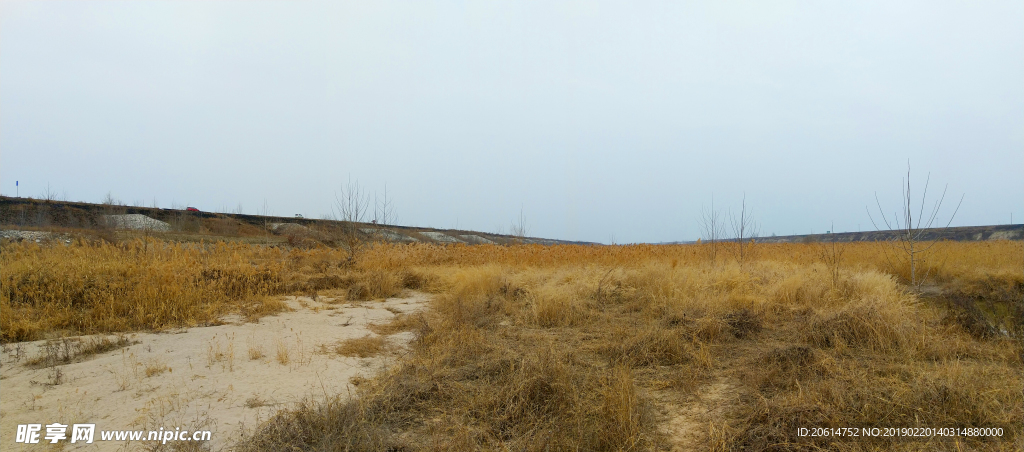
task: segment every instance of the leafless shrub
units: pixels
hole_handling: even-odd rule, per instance
[[[830,230],[829,239],[827,242],[818,242],[817,244],[819,261],[825,265],[829,273],[831,288],[834,293],[839,286],[839,277],[845,251],[845,244],[837,243],[836,237],[834,229]]]
[[[102,204],[109,207],[112,206],[120,206],[124,204],[112,195],[112,192],[108,191],[108,192],[102,201]]]
[[[919,288],[928,277],[934,267],[927,267],[923,274],[919,271],[927,262],[933,247],[939,242],[935,241],[926,244],[921,240],[925,229],[932,228],[936,221],[947,191],[948,185],[944,188],[941,196],[933,205],[930,211],[926,215],[925,210],[930,173],[927,177],[917,215],[915,219],[913,205],[910,175],[910,166],[908,161],[907,176],[903,179],[901,214],[895,213],[891,222],[882,209],[876,191],[875,198],[881,221],[894,235],[888,242],[889,246],[884,249],[884,255],[893,273],[899,275],[903,274],[901,268],[909,266],[909,274],[907,279],[912,287]],[[963,200],[963,194],[956,208],[943,229],[948,228],[952,222]],[[872,224],[877,230],[882,230],[871,214],[871,210],[866,208]]]
[[[389,197],[387,190],[387,185],[385,184],[383,195],[379,200],[375,192],[374,198],[374,212],[373,223],[379,225],[392,225],[396,224],[398,220],[395,212],[393,199]]]
[[[49,182],[41,195],[41,199],[47,202],[51,202],[57,200],[59,195],[56,191],[52,189]]]
[[[759,235],[759,225],[754,221],[750,211],[746,206],[744,193],[740,212],[735,217],[730,211],[729,216],[730,224],[733,234],[733,239],[738,245],[734,250],[737,260],[742,263],[749,257],[752,247]]]
[[[701,230],[701,236],[708,259],[713,263],[716,261],[718,252],[718,243],[725,235],[725,225],[720,212],[715,209],[713,194],[709,208],[702,204],[700,216],[698,220]]]
[[[340,227],[338,242],[347,253],[346,264],[352,266],[367,244],[359,230],[359,224],[365,221],[368,213],[369,203],[369,195],[359,186],[358,181],[354,183],[350,180],[348,184],[342,186],[335,196],[335,204],[332,209],[336,220],[341,222]]]
[[[517,242],[522,242],[524,238],[528,235],[529,229],[526,223],[522,208],[517,220],[513,221],[510,226],[509,234],[515,238]]]

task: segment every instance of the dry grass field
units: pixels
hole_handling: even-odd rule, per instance
[[[907,288],[908,265],[886,261],[881,243],[846,243],[841,259],[830,259],[823,244],[755,244],[739,260],[724,244],[713,262],[705,245],[656,246],[424,245],[375,244],[349,265],[343,252],[325,247],[306,249],[238,244],[177,244],[150,239],[115,243],[78,241],[70,246],[4,242],[0,262],[0,332],[5,343],[83,334],[146,331],[210,324],[233,312],[251,320],[286,308],[274,295],[289,294],[367,300],[392,296],[407,288],[434,293],[429,312],[403,316],[375,328],[416,332],[410,351],[377,378],[358,382],[358,398],[343,396],[284,409],[236,446],[240,450],[580,450],[1020,450],[1024,444],[1022,309],[1024,302],[1024,243],[1007,241],[939,243],[921,267],[929,275],[926,286]],[[798,436],[800,427],[1002,427],[1000,438],[850,438]],[[338,345],[338,353],[363,356],[386,348],[369,337]]]

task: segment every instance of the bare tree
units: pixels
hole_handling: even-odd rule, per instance
[[[127,211],[123,208],[124,204],[118,199],[113,196],[112,192],[108,192],[102,202],[103,207],[104,206],[103,210],[106,215],[112,215],[123,214]]]
[[[702,205],[701,210],[701,214],[698,220],[701,230],[701,238],[710,260],[713,264],[716,260],[718,252],[718,243],[725,234],[725,225],[720,212],[715,210],[713,193],[712,195],[710,209],[706,206]]]
[[[46,187],[41,196],[44,201],[49,202],[54,201],[58,199],[58,193],[52,189],[49,182]]]
[[[818,255],[819,259],[826,267],[829,273],[833,293],[837,290],[842,262],[845,251],[845,244],[837,243],[836,236],[833,223],[829,236],[829,241],[818,242]]]
[[[389,198],[387,190],[387,185],[385,184],[383,196],[379,201],[375,192],[374,197],[374,216],[373,220],[375,224],[384,225],[393,225],[397,223],[397,217],[394,211],[393,199]]]
[[[509,231],[510,235],[514,237],[516,241],[520,243],[524,241],[523,239],[528,235],[529,229],[526,223],[522,207],[518,219],[513,221],[510,226],[510,230]]]
[[[735,217],[730,210],[729,214],[730,224],[733,234],[733,239],[738,245],[736,251],[738,260],[742,263],[748,256],[754,241],[759,237],[759,226],[753,219],[751,210],[747,209],[745,202],[745,192],[744,194],[739,215]]]
[[[927,194],[930,178],[930,172],[927,176],[916,218],[913,212],[910,167],[909,160],[907,174],[902,184],[902,214],[894,212],[893,220],[889,220],[883,211],[876,191],[875,198],[881,221],[893,235],[887,242],[888,246],[883,248],[888,265],[894,274],[899,274],[898,269],[904,265],[909,265],[909,281],[912,287],[919,288],[931,271],[930,267],[924,274],[918,274],[919,267],[926,263],[932,249],[939,242],[923,243],[922,236],[926,229],[932,228],[936,221],[948,188],[948,183],[944,188],[941,196],[932,206],[930,211],[926,214]],[[964,195],[962,196],[944,229],[948,228],[952,222],[962,203]],[[870,209],[865,208],[876,230],[881,230],[872,215]]]
[[[358,181],[354,183],[350,180],[348,184],[341,187],[335,196],[335,205],[333,209],[336,220],[342,223],[338,242],[347,253],[346,265],[353,265],[366,244],[359,232],[359,223],[364,223],[369,212],[369,195],[359,186]]]
[[[262,205],[262,209],[257,208],[257,215],[262,217],[264,226],[264,232],[266,244],[269,246],[270,238],[270,227],[268,215],[269,213],[268,204],[265,198]]]

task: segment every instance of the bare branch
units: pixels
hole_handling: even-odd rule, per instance
[[[365,244],[358,228],[360,223],[365,221],[370,200],[368,194],[363,191],[357,182],[353,183],[351,178],[347,186],[342,186],[335,195],[336,200],[332,210],[337,220],[341,222],[340,244],[348,253],[346,263],[350,265],[354,264],[358,255],[363,249]]]
[[[900,274],[899,268],[903,265],[909,266],[909,283],[916,288],[933,272],[934,268],[925,268],[923,272],[919,272],[919,267],[927,262],[928,253],[938,242],[921,243],[924,233],[933,226],[938,217],[948,189],[948,185],[944,186],[942,194],[934,203],[929,215],[925,216],[924,211],[927,201],[927,193],[930,186],[930,173],[928,174],[922,193],[916,223],[913,216],[911,174],[908,160],[908,170],[902,184],[902,215],[894,212],[894,222],[890,223],[883,213],[882,219],[890,232],[895,234],[886,241],[887,247],[883,248],[887,263],[894,274]],[[945,227],[948,228],[963,202],[963,196]],[[875,229],[880,230],[869,210],[865,208]],[[876,191],[875,198],[879,213],[883,212]]]
[[[510,228],[510,235],[520,240],[520,241],[528,235],[529,229],[525,221],[522,206],[518,219],[512,222]]]
[[[748,248],[747,239],[755,238],[758,234],[757,227],[757,223],[753,221],[750,210],[746,209],[745,198],[745,192],[744,194],[738,218],[732,215],[732,213],[729,214],[731,227],[733,232],[733,239],[738,245],[737,249],[739,262],[743,262],[747,256],[748,252]]]
[[[712,263],[714,263],[717,257],[718,241],[725,235],[724,226],[721,218],[721,214],[714,208],[714,198],[712,193],[710,209],[703,205],[701,208],[701,215],[698,220],[701,230],[705,248]]]

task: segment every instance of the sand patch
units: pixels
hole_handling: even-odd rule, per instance
[[[39,445],[14,444],[18,424],[43,423],[96,423],[96,442],[87,446],[60,441],[65,450],[135,450],[155,446],[149,440],[134,443],[98,441],[100,430],[139,430],[180,429],[212,431],[211,450],[223,450],[278,411],[305,399],[323,400],[326,396],[354,393],[351,377],[369,377],[388,366],[413,336],[409,331],[387,336],[389,354],[364,358],[342,356],[333,351],[341,340],[376,335],[366,327],[372,323],[386,323],[399,314],[423,309],[428,295],[414,292],[407,297],[332,305],[302,297],[288,297],[287,303],[296,311],[263,318],[259,323],[243,323],[237,318],[226,318],[224,325],[161,333],[139,333],[126,336],[135,344],[54,367],[27,364],[30,360],[44,354],[45,341],[5,345],[0,372],[4,396],[0,400],[0,442],[5,450],[37,449]]]
[[[464,243],[464,241],[459,239],[440,232],[430,231],[423,231],[425,232],[420,232],[420,234],[438,242],[443,243]]]
[[[464,241],[470,244],[495,244],[496,242],[483,237],[476,235],[470,234],[468,235],[460,235],[459,238]]]
[[[365,228],[360,229],[363,233],[371,236],[375,235],[385,240],[393,242],[419,242],[419,239],[405,235],[386,229]]]
[[[662,405],[666,419],[659,427],[661,431],[669,441],[671,452],[680,452],[704,450],[710,448],[710,442],[715,438],[708,438],[708,425],[713,419],[720,418],[721,414],[728,402],[733,396],[735,386],[724,381],[717,381],[700,388],[691,400],[680,405],[668,403]]]
[[[142,214],[126,214],[124,215],[104,215],[105,222],[110,226],[118,229],[141,230],[148,230],[166,232],[171,230],[171,226],[168,223],[154,219]]]

